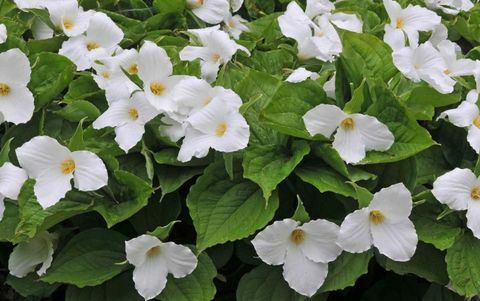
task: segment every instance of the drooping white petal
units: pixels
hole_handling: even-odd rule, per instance
[[[336,259],[341,252],[341,248],[336,245],[339,230],[339,226],[329,221],[318,219],[304,224],[299,228],[305,232],[305,239],[299,246],[305,256],[312,261],[326,263],[330,262]]]
[[[384,255],[395,261],[409,261],[415,252],[418,241],[418,239],[414,225],[409,219],[405,219],[396,223],[390,223],[385,220],[385,221],[376,225],[374,224],[371,225],[371,230],[373,241],[373,245]]]
[[[480,203],[478,200],[468,201],[468,208],[466,214],[467,222],[467,226],[472,232],[475,237],[480,239]]]
[[[243,19],[240,15],[235,15],[233,16],[229,15],[223,20],[224,24],[223,28],[227,33],[228,31],[229,35],[235,39],[239,39],[241,34],[244,32],[249,31],[249,29],[247,25],[246,27],[247,20]]]
[[[253,240],[251,241],[259,257],[266,263],[272,265],[280,265],[284,263],[291,233],[298,226],[298,222],[291,219],[285,219],[281,221],[276,221],[257,234]]]
[[[4,93],[5,94],[0,93],[0,111],[4,117],[4,120],[16,124],[26,123],[32,118],[34,110],[34,98],[32,94],[28,88],[24,85],[3,83],[3,84],[8,86],[8,92]]]
[[[189,127],[185,131],[185,136],[182,142],[182,144],[177,157],[177,160],[181,162],[186,162],[191,161],[192,157],[201,158],[207,156],[214,139],[211,135],[205,134],[199,131]]]
[[[0,24],[0,44],[4,43],[7,39],[7,29],[5,25],[6,24]]]
[[[161,120],[164,125],[161,125],[159,128],[160,133],[164,136],[168,137],[171,141],[176,142],[185,136],[188,124],[181,122],[179,122],[167,116],[163,116]]]
[[[363,22],[356,15],[352,14],[348,14],[339,12],[340,13],[335,13],[330,17],[330,21],[336,26],[342,29],[354,32],[361,33],[362,31],[363,26]]]
[[[125,242],[125,246],[126,256],[128,262],[135,266],[139,266],[144,264],[147,259],[147,251],[154,247],[161,245],[161,241],[155,236],[145,234],[129,240]]]
[[[6,51],[0,54],[0,83],[4,83],[10,85],[16,85],[26,87],[30,80],[31,69],[29,61],[26,55],[18,48],[14,48]]]
[[[326,94],[329,98],[336,99],[336,94],[335,96],[336,89],[335,84],[336,78],[336,74],[334,73],[332,77],[323,85],[323,88]]]
[[[394,136],[386,125],[382,123],[376,118],[371,116],[359,114],[353,114],[349,116],[353,119],[354,123],[362,137],[362,141],[365,146],[366,151],[372,150],[381,151],[385,151],[389,149],[394,142]]]
[[[0,194],[11,199],[16,200],[23,184],[27,179],[28,177],[26,173],[23,169],[19,168],[8,162],[7,162],[0,167]]]
[[[434,46],[436,47],[439,43],[447,39],[448,37],[448,30],[446,26],[441,23],[440,23],[433,29],[429,39],[428,41]]]
[[[476,90],[471,90],[467,93],[466,100],[467,102],[476,103],[478,102],[480,93]]]
[[[453,124],[458,127],[465,127],[470,126],[476,117],[479,116],[480,112],[476,104],[468,101],[463,101],[456,109],[452,109],[444,111],[440,114],[439,118],[443,118],[448,117],[449,122]]]
[[[429,10],[423,7],[417,5],[413,6],[414,5],[409,5],[403,10],[402,15],[404,19],[405,24],[403,28],[406,30],[413,29],[417,31],[429,31],[434,29],[441,21],[441,17],[436,14],[436,13]]]
[[[386,221],[391,223],[395,223],[405,219],[410,215],[412,208],[412,199],[410,191],[407,189],[403,183],[399,183],[382,189],[378,192],[374,194],[373,198],[369,206],[369,210],[377,210],[381,212],[384,216]]]
[[[150,82],[154,80],[161,80],[171,75],[173,70],[173,67],[169,57],[164,49],[149,41],[145,41],[141,48],[140,47],[138,62],[138,75],[142,81],[146,82]]]
[[[292,1],[288,5],[284,14],[278,17],[278,23],[282,33],[285,36],[293,39],[299,43],[307,38],[311,37],[311,21],[309,17],[305,14],[301,8],[296,2]]]
[[[469,128],[467,136],[467,140],[472,148],[478,155],[480,152],[480,130],[477,126],[473,125]]]
[[[391,25],[387,24],[384,26],[385,34],[383,38],[384,42],[388,44],[394,51],[402,49],[405,45],[405,35],[403,31],[399,29],[393,28]]]
[[[230,2],[230,7],[232,11],[232,12],[236,12],[242,7],[244,0],[232,0],[228,1]]]
[[[347,163],[357,163],[361,161],[365,157],[366,153],[366,148],[363,137],[359,129],[355,127],[351,129],[345,129],[340,126],[334,136],[334,140],[332,146],[338,153],[343,160]]]
[[[81,191],[93,191],[98,189],[108,184],[108,174],[105,165],[101,159],[95,154],[89,151],[76,151],[71,154],[75,162],[74,181],[74,186]]]
[[[353,253],[361,253],[371,248],[372,242],[372,237],[370,231],[369,212],[368,208],[364,208],[355,211],[346,216],[340,227],[337,243],[343,250]]]
[[[144,263],[138,266],[136,266],[133,272],[133,280],[135,284],[135,287],[139,294],[146,300],[152,299],[161,293],[165,287],[167,282],[167,277],[168,271],[167,267],[165,263],[161,257],[150,257],[148,255]]]
[[[227,14],[229,14],[229,9],[230,7],[229,0],[205,0],[201,1],[197,0],[188,0],[187,3],[191,8],[193,13],[202,20],[208,23],[212,24],[216,24],[220,23]]]
[[[96,12],[91,17],[89,22],[89,26],[86,32],[86,37],[88,42],[93,42],[98,43],[98,45],[105,49],[108,54],[112,54],[116,46],[120,43],[124,36],[122,30],[104,13],[100,12]]]
[[[471,193],[477,181],[476,177],[471,170],[456,168],[455,169],[437,178],[433,184],[432,193],[438,201],[455,210],[463,210],[467,209],[467,204],[470,199],[471,201]]]
[[[34,187],[34,192],[38,202],[41,206],[45,209],[54,205],[64,197],[68,191],[72,190],[71,180],[73,177],[72,173],[66,174],[62,173],[59,165],[47,169],[37,177],[34,177],[36,181]]]
[[[345,119],[347,115],[339,108],[337,106],[325,104],[321,104],[308,111],[303,117],[304,122],[307,130],[312,136],[317,134],[321,134],[326,137],[330,137],[333,133],[340,125],[341,121]]]
[[[42,40],[52,38],[54,34],[54,30],[52,29],[38,17],[35,17],[33,21],[31,29],[33,36],[35,40]]]
[[[296,69],[287,77],[286,81],[289,82],[296,83],[301,82],[309,78],[314,79],[318,78],[319,76],[318,74],[310,71],[302,67]]]
[[[118,144],[120,148],[126,152],[126,153],[138,143],[141,139],[145,131],[144,125],[136,123],[127,123],[122,125],[115,128],[116,135],[115,140]]]
[[[329,13],[333,10],[335,9],[335,7],[334,3],[333,3],[328,0],[307,0],[306,8],[305,12],[308,17],[312,19],[317,16],[322,14]]]
[[[163,256],[167,266],[168,272],[172,274],[175,278],[182,278],[189,274],[193,272],[197,265],[197,259],[191,250],[187,247],[170,242],[166,242],[161,245],[161,250],[160,256]]]

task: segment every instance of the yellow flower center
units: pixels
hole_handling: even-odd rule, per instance
[[[75,170],[76,164],[75,166],[75,161],[71,159],[65,159],[67,160],[63,160],[60,164],[60,169],[62,173],[66,175],[71,173]]]
[[[98,43],[94,42],[88,42],[86,46],[88,51],[91,51],[100,47],[100,45]]]
[[[155,246],[151,248],[146,252],[147,256],[154,256],[160,253],[161,249],[160,246]]]
[[[166,88],[162,83],[156,82],[154,82],[150,84],[150,89],[153,94],[157,96],[159,96],[163,94],[166,89]]]
[[[405,22],[403,18],[401,17],[400,17],[396,19],[396,28],[399,29],[403,28],[405,24]]]
[[[104,72],[100,72],[102,73],[100,74],[103,78],[108,79],[110,78],[110,73],[107,71],[102,71]]]
[[[206,106],[211,102],[212,98],[213,97],[210,97],[206,98],[203,102],[203,106]]]
[[[305,233],[303,230],[299,229],[294,229],[290,235],[290,239],[294,244],[298,245],[302,243],[305,239]]]
[[[341,128],[343,128],[345,130],[350,130],[354,128],[354,122],[352,118],[348,117],[349,118],[345,118],[340,124]]]
[[[323,31],[318,31],[314,34],[318,37],[323,37],[325,35]]]
[[[235,26],[236,26],[234,21],[232,20],[231,19],[228,23],[228,26],[231,28],[235,28]]]
[[[227,129],[227,124],[223,122],[221,122],[217,127],[215,131],[215,135],[218,137],[220,137],[224,136],[225,133]]]
[[[474,187],[471,191],[471,195],[470,193],[472,199],[476,200],[480,200],[480,186],[478,186]]]
[[[385,218],[381,211],[377,210],[371,210],[369,214],[369,219],[373,224],[377,225],[383,222]]]
[[[10,86],[4,83],[0,83],[0,94],[1,96],[5,96],[9,95],[11,91]]]
[[[138,74],[138,68],[137,64],[131,64],[128,68],[127,70],[129,74]]]
[[[128,109],[128,112],[129,118],[133,120],[137,120],[139,116],[138,110],[136,108],[132,107]]]
[[[473,121],[473,125],[474,125],[478,128],[480,128],[480,115],[476,117]]]
[[[213,61],[215,62],[219,62],[221,58],[220,54],[216,53],[215,52],[212,56]]]
[[[64,19],[63,21],[63,25],[65,29],[69,30],[73,28],[74,24],[72,20],[68,19]]]
[[[446,69],[442,72],[446,75],[448,75],[452,72],[448,69]]]

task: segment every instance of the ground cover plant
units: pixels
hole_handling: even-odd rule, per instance
[[[480,4],[467,0],[199,0],[0,0],[0,265],[0,300],[134,301],[138,300],[191,301],[226,300],[252,301],[349,300],[475,300],[480,293],[480,107]]]

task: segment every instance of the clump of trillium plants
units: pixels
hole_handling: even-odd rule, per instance
[[[105,0],[8,0],[0,2],[0,131],[0,255],[1,300],[182,300],[197,301],[220,300],[258,301],[281,300],[472,300],[480,296],[480,106],[480,4],[467,0],[305,0]]]

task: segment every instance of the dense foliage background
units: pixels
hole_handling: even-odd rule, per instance
[[[72,62],[57,53],[66,37],[61,34],[46,40],[34,40],[30,30],[34,18],[49,19],[44,10],[20,11],[11,0],[1,0],[0,5],[0,23],[6,24],[9,33],[7,43],[0,45],[0,52],[17,47],[29,56],[33,75],[28,86],[35,96],[35,113],[32,121],[19,125],[4,123],[1,128],[0,162],[16,162],[15,149],[38,134],[55,137],[73,150],[86,149],[98,154],[106,164],[109,172],[109,186],[94,193],[72,191],[55,206],[42,210],[33,193],[33,180],[27,180],[17,202],[6,200],[6,210],[0,225],[0,262],[1,300],[108,300],[123,301],[142,300],[134,288],[131,265],[125,263],[125,240],[156,230],[163,239],[191,246],[200,254],[197,269],[184,279],[169,278],[167,287],[157,299],[174,301],[233,300],[246,301],[269,300],[308,300],[289,288],[282,276],[280,267],[268,266],[259,260],[250,242],[254,234],[272,221],[295,216],[301,219],[325,218],[340,225],[346,215],[369,201],[373,192],[402,181],[413,194],[414,206],[412,216],[420,241],[412,261],[402,263],[392,261],[372,250],[359,254],[344,253],[331,264],[327,280],[313,300],[464,300],[480,293],[480,243],[466,227],[464,213],[451,211],[435,200],[430,191],[434,179],[459,165],[480,172],[477,155],[466,142],[466,131],[436,118],[441,111],[455,107],[475,85],[473,78],[465,78],[457,84],[454,94],[440,94],[426,84],[407,81],[393,65],[390,47],[382,41],[384,25],[389,19],[380,0],[347,0],[336,3],[336,10],[356,14],[363,20],[363,34],[339,30],[344,50],[336,62],[298,61],[294,43],[280,32],[276,18],[285,11],[288,0],[246,0],[239,13],[249,21],[250,32],[243,33],[238,42],[252,51],[250,57],[240,52],[221,70],[215,83],[235,91],[243,100],[241,111],[250,126],[250,143],[245,150],[234,153],[210,152],[209,156],[184,163],[177,162],[178,146],[159,134],[160,117],[151,121],[141,142],[126,155],[115,142],[113,129],[94,130],[91,124],[107,107],[104,93],[93,80],[90,72],[77,72]],[[149,40],[164,48],[172,59],[175,74],[201,75],[199,62],[179,61],[178,52],[190,42],[185,30],[207,26],[185,8],[185,0],[80,0],[83,8],[106,12],[126,34],[120,45],[125,48],[138,48],[144,40]],[[390,127],[397,141],[388,152],[369,152],[360,165],[346,165],[325,139],[309,136],[301,117],[319,103],[330,103],[374,116]],[[51,268],[40,278],[33,273],[22,279],[8,275],[7,262],[14,245],[30,239],[46,229],[59,235]],[[471,10],[456,16],[442,15],[451,40],[457,41],[467,58],[480,59],[480,8],[478,4]],[[320,78],[293,84],[283,81],[290,72],[300,66],[319,72]],[[322,86],[336,70],[336,99],[328,98]],[[401,0],[402,6],[424,2]]]

